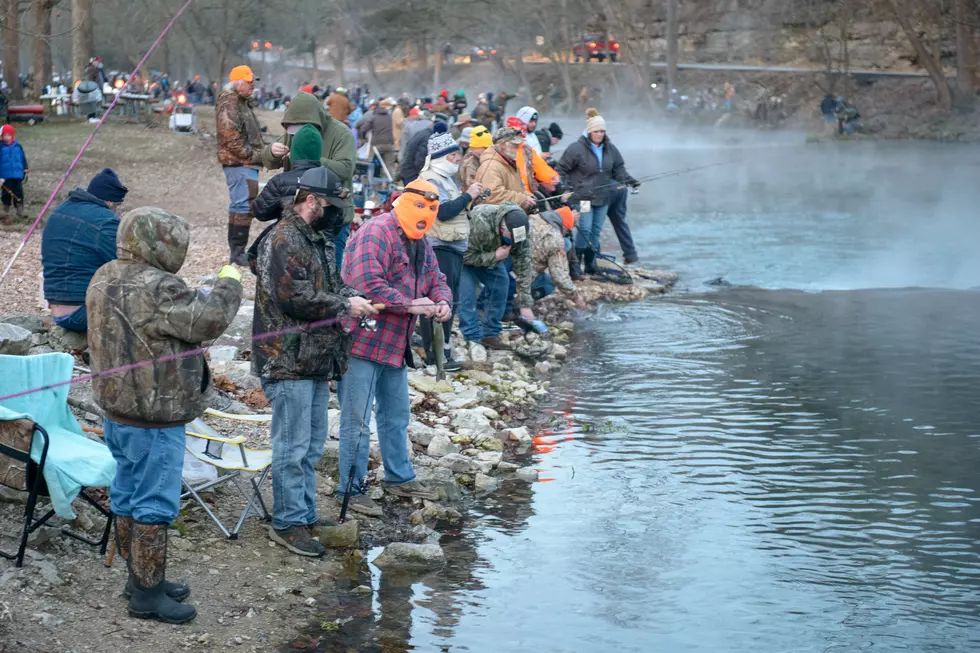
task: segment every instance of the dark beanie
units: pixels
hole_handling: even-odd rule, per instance
[[[553,122],[548,126],[549,133],[555,138],[559,139],[559,140],[563,138],[563,133],[560,127],[557,123]]]
[[[105,168],[94,176],[87,187],[88,192],[98,198],[106,202],[122,202],[125,198],[128,192],[128,188],[121,183],[116,173],[110,168]]]
[[[432,132],[435,134],[442,133],[448,133],[448,125],[444,122],[438,121],[433,124]]]
[[[291,161],[319,161],[322,155],[322,137],[318,129],[311,124],[304,124],[293,137],[290,144],[290,157]]]
[[[529,221],[527,214],[521,208],[512,208],[505,216],[504,221],[509,231],[513,234],[515,230],[521,227],[528,227]]]

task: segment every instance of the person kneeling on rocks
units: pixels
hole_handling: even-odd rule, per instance
[[[536,299],[552,294],[556,288],[573,301],[580,310],[584,310],[586,306],[569,274],[569,267],[566,253],[571,244],[568,238],[574,229],[577,212],[566,206],[554,211],[546,211],[530,217],[533,267],[536,277],[531,287],[531,295]]]
[[[407,366],[413,366],[411,339],[416,316],[430,317],[441,323],[450,319],[453,299],[430,242],[424,237],[436,220],[439,207],[439,189],[430,182],[418,178],[407,185],[403,194],[396,201],[392,212],[367,221],[352,237],[343,269],[344,281],[374,302],[386,306],[377,320],[376,329],[359,328],[355,331],[351,363],[342,383],[338,497],[352,487],[350,509],[367,515],[381,516],[381,508],[365,494],[370,444],[370,416],[374,407],[384,473],[384,490],[391,495],[436,500],[438,495],[418,481],[408,455],[407,430],[410,420]]]
[[[501,322],[508,301],[509,277],[504,261],[511,257],[516,283],[514,303],[523,317],[534,320],[530,290],[533,277],[529,224],[527,214],[515,203],[505,202],[499,205],[483,204],[470,210],[470,232],[467,249],[464,255],[458,307],[461,331],[468,342],[480,343],[492,349],[509,349],[499,336],[502,328]]]
[[[129,578],[125,588],[130,616],[184,624],[197,616],[195,607],[179,603],[189,596],[189,587],[165,579],[168,527],[179,513],[186,424],[203,414],[211,377],[202,353],[189,354],[222,334],[237,314],[242,294],[239,270],[227,264],[208,295],[188,286],[176,274],[184,262],[191,236],[187,221],[158,208],[144,207],[127,213],[120,222],[117,239],[117,259],[101,267],[93,277],[86,296],[94,399],[105,412],[105,440],[118,466],[111,487],[111,508],[116,517],[116,548],[128,562]]]
[[[347,369],[350,353],[350,338],[342,327],[340,317],[366,317],[378,313],[371,304],[339,280],[333,242],[344,221],[344,211],[352,202],[338,175],[322,166],[304,172],[298,181],[295,201],[259,245],[253,334],[278,334],[255,341],[251,371],[260,378],[263,390],[273,409],[271,432],[272,446],[273,522],[268,537],[296,554],[316,557],[324,554],[324,547],[311,536],[318,523],[316,505],[316,474],[314,466],[323,454],[328,424],[329,380],[339,380]]]

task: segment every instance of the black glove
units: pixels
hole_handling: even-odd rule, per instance
[[[630,178],[626,183],[626,185],[635,190],[639,188],[641,186],[641,182],[637,181],[636,179]]]

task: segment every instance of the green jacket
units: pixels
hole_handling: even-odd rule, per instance
[[[472,267],[491,268],[497,264],[496,249],[504,244],[500,235],[500,226],[509,211],[520,208],[515,203],[505,202],[498,205],[483,204],[470,209],[470,230],[467,250],[464,255],[464,264]],[[527,239],[512,246],[511,257],[517,286],[514,302],[516,308],[530,307],[534,304],[529,290],[533,279],[531,236],[530,229]]]
[[[320,130],[323,142],[321,164],[337,174],[346,188],[352,192],[352,183],[357,155],[353,134],[345,124],[334,119],[314,95],[307,93],[298,93],[288,106],[282,121],[283,126],[302,124],[312,124]],[[289,162],[282,159],[273,157],[270,143],[262,152],[262,163],[265,168],[272,170],[283,168],[289,170]],[[344,218],[347,225],[353,221],[354,209],[352,206],[345,210]],[[292,136],[287,133],[279,137],[276,142],[290,145]]]
[[[219,278],[210,292],[190,288],[176,273],[183,264],[190,239],[190,229],[185,220],[158,208],[144,207],[129,212],[121,220],[117,237],[117,259],[101,267],[93,277],[87,292],[86,302],[89,324],[88,330],[94,397],[111,421],[146,428],[160,428],[184,424],[203,414],[210,375],[202,353],[176,358],[221,335],[236,315],[242,296],[242,285],[232,278]],[[149,364],[108,374],[108,370],[152,360]]]

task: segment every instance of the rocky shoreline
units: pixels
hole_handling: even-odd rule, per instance
[[[322,623],[324,634],[341,626],[320,603],[336,581],[355,578],[369,548],[388,545],[374,563],[388,573],[421,573],[440,568],[446,560],[438,544],[441,530],[464,527],[467,506],[508,483],[532,483],[538,479],[538,470],[514,462],[533,447],[532,430],[539,402],[547,396],[551,381],[566,360],[573,330],[573,304],[561,296],[551,296],[534,305],[539,317],[551,326],[548,336],[505,331],[516,352],[488,351],[478,344],[455,349],[464,370],[437,382],[434,366],[409,373],[412,420],[409,430],[410,450],[419,479],[438,490],[439,501],[406,501],[385,497],[380,487],[380,451],[372,428],[371,466],[372,496],[384,507],[381,517],[350,513],[347,524],[318,530],[329,554],[320,560],[294,556],[267,540],[265,522],[249,517],[238,540],[226,540],[196,502],[186,502],[171,531],[170,575],[190,580],[199,615],[192,624],[179,628],[127,618],[121,590],[127,573],[121,559],[106,569],[96,549],[58,535],[59,520],[33,534],[23,569],[0,560],[0,651],[101,651],[136,646],[141,650],[212,650],[226,645],[259,652],[280,646],[315,623]],[[253,414],[270,412],[256,378],[249,375],[251,303],[244,304],[231,328],[208,350],[217,387],[211,407],[227,413]],[[46,323],[40,314],[0,317],[0,353],[82,352],[85,341]],[[588,305],[638,301],[667,291],[677,279],[674,274],[636,269],[634,286],[587,281],[578,285]],[[337,480],[339,411],[332,397],[326,453],[318,465],[318,507],[322,518],[336,519],[341,505],[331,496]],[[207,417],[206,421],[219,432],[246,436],[248,447],[270,447],[268,424]],[[102,419],[87,382],[72,386],[69,403],[83,427],[98,431]],[[24,494],[0,488],[0,533],[14,533],[22,522]],[[227,484],[204,497],[223,520],[234,520],[244,503],[239,492]],[[98,513],[76,501],[77,519],[69,526],[96,534],[104,523]],[[370,593],[370,588],[354,584],[352,592]],[[264,496],[271,506],[271,485],[266,483]]]

